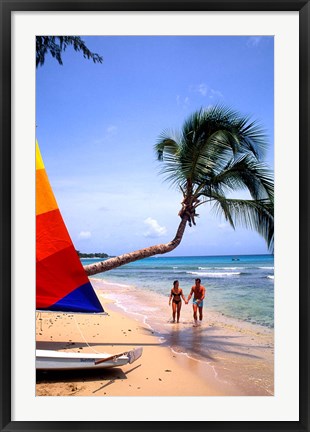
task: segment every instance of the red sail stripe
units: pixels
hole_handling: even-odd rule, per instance
[[[81,264],[73,245],[69,247],[51,255],[44,259],[37,262],[36,269],[37,306],[38,309],[47,308],[55,303],[78,287],[83,285],[89,281],[87,275],[81,268]]]
[[[59,209],[58,209],[36,216],[36,257],[37,261],[39,261],[70,246],[72,246],[72,242],[61,215]]]

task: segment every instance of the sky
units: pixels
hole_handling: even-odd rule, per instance
[[[62,55],[63,65],[48,55],[43,66],[36,69],[36,133],[47,173],[64,220],[76,249],[84,253],[101,252],[117,255],[172,240],[180,221],[178,214],[182,197],[179,191],[171,186],[160,173],[161,163],[157,161],[154,147],[163,131],[179,131],[188,116],[197,110],[218,104],[230,107],[258,121],[266,131],[268,142],[265,160],[273,171],[274,160],[274,37],[220,36],[81,36],[89,49],[103,57],[103,64],[95,64],[69,46]],[[262,254],[269,253],[264,239],[255,232],[239,228],[233,230],[226,221],[213,214],[210,207],[201,205],[196,227],[187,227],[181,244],[169,256]]]

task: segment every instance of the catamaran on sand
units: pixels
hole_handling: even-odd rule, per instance
[[[38,144],[36,142],[36,310],[41,311],[62,312],[69,313],[106,314],[84,270],[65,225],[59,209],[47,175]],[[142,347],[117,354],[101,353],[81,353],[36,349],[36,370],[96,369],[118,367],[136,361],[142,354]]]
[[[36,350],[36,370],[56,370],[97,369],[119,367],[135,361],[142,355],[142,348],[140,347],[121,354],[113,355],[106,353],[89,353],[65,352],[46,350]]]

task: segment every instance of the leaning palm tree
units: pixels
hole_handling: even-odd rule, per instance
[[[239,226],[255,230],[265,239],[269,249],[273,251],[274,235],[274,219],[273,212],[274,192],[272,171],[262,161],[266,144],[266,138],[264,132],[258,124],[230,109],[220,106],[216,106],[208,109],[202,109],[194,113],[186,120],[180,133],[174,134],[164,131],[155,146],[155,150],[159,161],[163,163],[162,173],[183,195],[182,205],[179,214],[181,220],[174,239],[167,243],[153,246],[132,252],[84,267],[88,275],[106,271],[128,263],[148,257],[169,252],[176,248],[181,242],[186,226],[196,225],[197,211],[201,205],[209,202],[216,214],[222,214],[234,229]],[[241,190],[247,190],[249,194],[249,199],[239,199],[234,196]]]

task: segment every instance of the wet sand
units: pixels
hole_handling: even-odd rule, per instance
[[[120,292],[120,287],[105,283],[100,280],[91,280],[108,316],[53,313],[38,313],[36,321],[37,348],[81,352],[105,352],[116,354],[138,346],[143,346],[143,355],[136,362],[111,370],[37,373],[36,395],[43,396],[178,396],[260,395],[264,396],[273,395],[273,331],[230,319],[209,311],[201,327],[192,327],[190,304],[182,309],[181,324],[172,324],[158,314],[155,303],[159,296],[147,296],[149,303],[145,313],[135,313],[130,308],[134,301],[126,290],[126,308],[123,297],[118,297],[117,301],[111,300],[115,292]],[[143,298],[144,304],[148,300]]]

